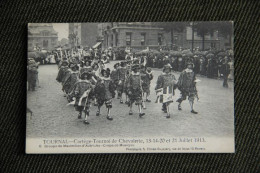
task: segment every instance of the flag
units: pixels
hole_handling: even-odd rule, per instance
[[[72,101],[65,106],[75,105],[76,101],[75,97],[74,99],[73,97],[73,101]]]
[[[78,105],[82,105],[82,101],[84,98],[88,99],[88,96],[90,92],[90,89],[86,90],[88,91],[85,91],[79,100],[79,101]]]
[[[170,90],[169,85],[166,89],[166,94],[163,94],[163,103],[172,102],[173,100],[173,96],[171,92],[170,94]]]
[[[163,88],[158,89],[156,91],[156,95],[157,97],[155,103],[160,103],[160,98],[162,98],[163,94]]]

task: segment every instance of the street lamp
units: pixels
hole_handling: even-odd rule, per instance
[[[194,22],[190,22],[190,23],[192,30],[192,47],[191,51],[193,52],[194,44]]]

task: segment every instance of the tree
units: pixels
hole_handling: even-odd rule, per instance
[[[173,33],[174,31],[179,32],[183,32],[183,31],[186,27],[187,26],[187,22],[153,22],[152,25],[154,26],[161,27],[167,32],[171,32],[171,42],[172,46],[174,44]]]
[[[229,39],[229,43],[231,47],[232,46],[232,42],[233,28],[233,22],[229,21],[224,21],[226,22],[215,22],[216,28],[222,36]]]
[[[214,22],[206,22],[202,21],[204,22],[194,22],[192,28],[193,26],[193,28],[197,33],[198,36],[202,37],[202,50],[204,50],[205,46],[204,47],[205,43],[205,36],[208,34],[213,35],[213,34],[216,29],[216,23]]]

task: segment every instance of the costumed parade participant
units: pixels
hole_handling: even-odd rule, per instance
[[[228,57],[225,57],[223,61],[224,61],[222,65],[221,64],[220,72],[221,70],[221,75],[222,75],[224,80],[223,83],[223,87],[229,88],[228,87],[228,82],[227,82],[229,74],[230,74],[230,65],[228,63]]]
[[[119,78],[118,71],[119,63],[115,63],[117,64],[114,64],[114,68],[111,72],[110,77],[113,83],[115,88],[117,88]]]
[[[174,75],[170,73],[172,68],[170,64],[166,64],[163,68],[163,72],[159,77],[158,75],[157,83],[155,89],[157,93],[157,98],[156,103],[163,103],[162,107],[162,111],[163,111],[168,114],[167,115],[166,118],[170,118],[170,111],[169,106],[173,101],[173,97],[175,93],[174,91],[176,87],[177,82],[175,77]]]
[[[61,65],[59,70],[58,75],[56,79],[58,82],[62,84],[62,86],[63,86],[65,81],[69,75],[70,71],[68,65],[69,65],[68,61],[62,61],[60,65]],[[64,97],[66,97],[66,94],[64,93]],[[63,93],[64,91],[62,87],[62,89]]]
[[[120,67],[118,69],[118,74],[119,78],[118,81],[118,85],[117,90],[121,105],[122,103],[123,105],[123,101],[122,96],[125,91],[125,83],[127,70],[126,67],[126,62],[122,61],[120,64]],[[126,96],[126,102],[127,100],[127,94]]]
[[[186,98],[187,96],[190,104],[191,109],[191,113],[195,114],[199,113],[193,109],[194,102],[194,98],[196,97],[198,98],[196,87],[196,81],[195,74],[193,70],[193,66],[195,66],[190,62],[187,63],[187,68],[180,74],[178,82],[178,89],[180,90],[181,94],[180,98],[176,101],[179,102],[178,106],[178,110],[182,110],[181,105],[182,101],[187,99]]]
[[[112,98],[116,97],[115,96],[115,87],[112,81],[109,76],[110,76],[110,70],[109,68],[107,69],[102,69],[101,74],[97,83],[95,87],[95,95],[97,100],[98,106],[98,110],[96,114],[98,117],[100,114],[100,109],[104,103],[105,103],[107,111],[107,119],[109,120],[113,120],[113,119],[110,114],[110,111],[112,107]]]
[[[85,118],[84,123],[89,125],[88,118],[90,112],[90,108],[91,100],[93,100],[94,92],[94,87],[91,83],[90,81],[92,76],[90,72],[82,72],[84,73],[80,74],[80,80],[77,81],[79,82],[76,82],[71,92],[70,97],[75,97],[75,105],[74,103],[75,110],[79,112],[78,116],[78,120],[82,118],[82,112],[86,113],[85,114]]]
[[[35,61],[34,59],[29,59],[27,70],[27,74],[28,86],[28,90],[31,91],[35,91],[37,81],[38,75],[38,65]]]
[[[77,64],[73,63],[71,64],[70,65],[71,71],[69,76],[68,77],[65,81],[63,87],[63,89],[67,95],[67,98],[69,102],[73,100],[72,99],[69,94],[74,86],[74,84],[78,81],[78,77],[79,71],[78,73],[78,68]]]
[[[142,65],[141,64],[140,74],[142,82],[141,85],[142,83],[142,95],[144,100],[143,101],[143,102],[147,101],[145,102],[150,102],[152,101],[148,99],[148,96],[150,92],[150,80],[149,76],[150,77],[146,70],[146,67]],[[144,103],[143,105],[143,109],[146,109],[146,107]],[[146,97],[143,96],[146,95]]]
[[[141,68],[141,72],[142,86],[144,101],[147,102],[151,102],[150,98],[149,100],[148,98],[150,94],[150,85],[151,81],[153,78],[153,74],[151,68],[148,67],[147,69],[146,67],[142,65]]]
[[[132,66],[132,72],[129,77],[127,81],[127,91],[129,98],[129,104],[130,108],[129,115],[133,115],[132,106],[134,102],[138,107],[139,109],[139,116],[141,117],[145,115],[146,114],[142,112],[142,83],[140,74],[139,69],[140,68],[139,65],[136,64]]]

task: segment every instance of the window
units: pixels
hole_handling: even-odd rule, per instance
[[[43,40],[43,47],[46,48],[48,47],[48,40]]]
[[[49,34],[49,32],[47,31],[43,31],[42,34],[44,36],[48,36]]]
[[[163,35],[160,33],[158,33],[158,45],[162,45],[162,43]]]
[[[111,36],[111,47],[113,47],[113,33]]]
[[[211,43],[211,48],[216,48],[216,43]]]
[[[145,33],[141,33],[141,45],[144,46],[145,45],[146,35]]]
[[[107,34],[106,39],[106,45],[108,48],[109,45],[109,41],[108,43],[109,37]]]
[[[118,34],[116,32],[115,37],[115,46],[118,46]]]
[[[131,46],[131,40],[132,42],[131,37],[131,33],[126,33],[126,46]]]

